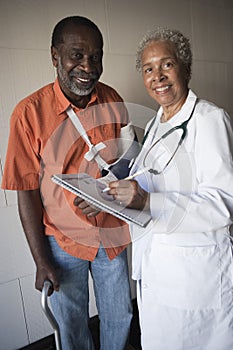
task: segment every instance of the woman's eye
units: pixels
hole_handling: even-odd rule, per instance
[[[162,65],[162,69],[164,70],[168,70],[174,67],[174,66],[173,62],[169,61],[168,62],[164,62]]]
[[[144,73],[149,73],[153,70],[150,68],[146,68],[144,71]]]

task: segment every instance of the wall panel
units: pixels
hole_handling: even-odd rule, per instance
[[[0,181],[4,163],[8,137],[10,116],[17,102],[40,87],[54,80],[54,71],[50,57],[50,47],[51,33],[54,26],[61,18],[71,15],[84,15],[93,20],[102,30],[104,38],[104,71],[101,80],[117,89],[127,103],[134,123],[142,128],[153,114],[157,106],[144,89],[141,75],[135,70],[135,58],[138,42],[152,25],[161,25],[179,29],[190,38],[194,54],[193,76],[191,85],[200,97],[210,100],[225,108],[229,113],[233,113],[233,101],[232,97],[233,85],[233,0],[170,0],[163,2],[156,0],[132,1],[116,0],[69,0],[65,1],[47,0],[12,0],[0,2],[0,60],[1,64],[0,87]],[[13,350],[47,335],[50,331],[40,308],[40,294],[34,290],[34,279],[35,267],[18,218],[15,192],[0,190],[0,220],[1,224],[0,267],[0,313],[6,315],[0,322],[0,350]],[[90,313],[92,317],[97,312],[94,297],[92,280],[90,280]],[[16,336],[12,338],[12,330]],[[129,250],[129,261],[131,255]]]
[[[19,282],[17,279],[0,285],[0,298],[1,302],[0,307],[1,312],[0,323],[0,340],[1,338],[0,347],[1,350],[15,350],[27,345],[28,343],[28,337],[26,325],[24,315],[23,305],[20,288]]]

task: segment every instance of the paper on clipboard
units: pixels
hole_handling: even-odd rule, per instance
[[[133,209],[129,208],[123,207],[110,195],[107,193],[102,193],[102,190],[106,187],[106,183],[102,180],[104,178],[96,179],[85,173],[81,173],[79,174],[56,174],[51,177],[52,181],[62,187],[82,198],[99,209],[107,212],[119,218],[128,223],[133,223],[142,227],[146,227],[150,220],[151,220],[151,216],[149,211]]]

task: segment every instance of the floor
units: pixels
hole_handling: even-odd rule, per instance
[[[136,300],[133,300],[133,316],[129,340],[129,344],[125,350],[141,350],[140,339],[140,330],[139,325],[138,312]],[[19,350],[56,350],[55,342],[54,340],[54,336],[52,335],[50,336],[45,338],[35,343],[31,344],[28,346],[22,348]],[[90,329],[92,334],[95,347],[96,350],[99,350],[100,346],[99,341],[99,321],[97,316],[90,319],[90,325],[89,323]]]

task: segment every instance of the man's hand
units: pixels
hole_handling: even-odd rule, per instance
[[[51,287],[48,292],[48,296],[50,296],[53,292],[54,291],[59,291],[59,281],[58,274],[54,267],[51,264],[47,263],[43,263],[45,264],[40,264],[40,266],[37,266],[35,286],[37,290],[42,291],[45,279],[51,281],[52,285],[52,289]]]
[[[93,217],[97,216],[100,212],[100,210],[95,207],[81,198],[80,197],[76,197],[74,200],[74,205],[79,207],[82,210],[83,214],[88,216],[89,217]]]

